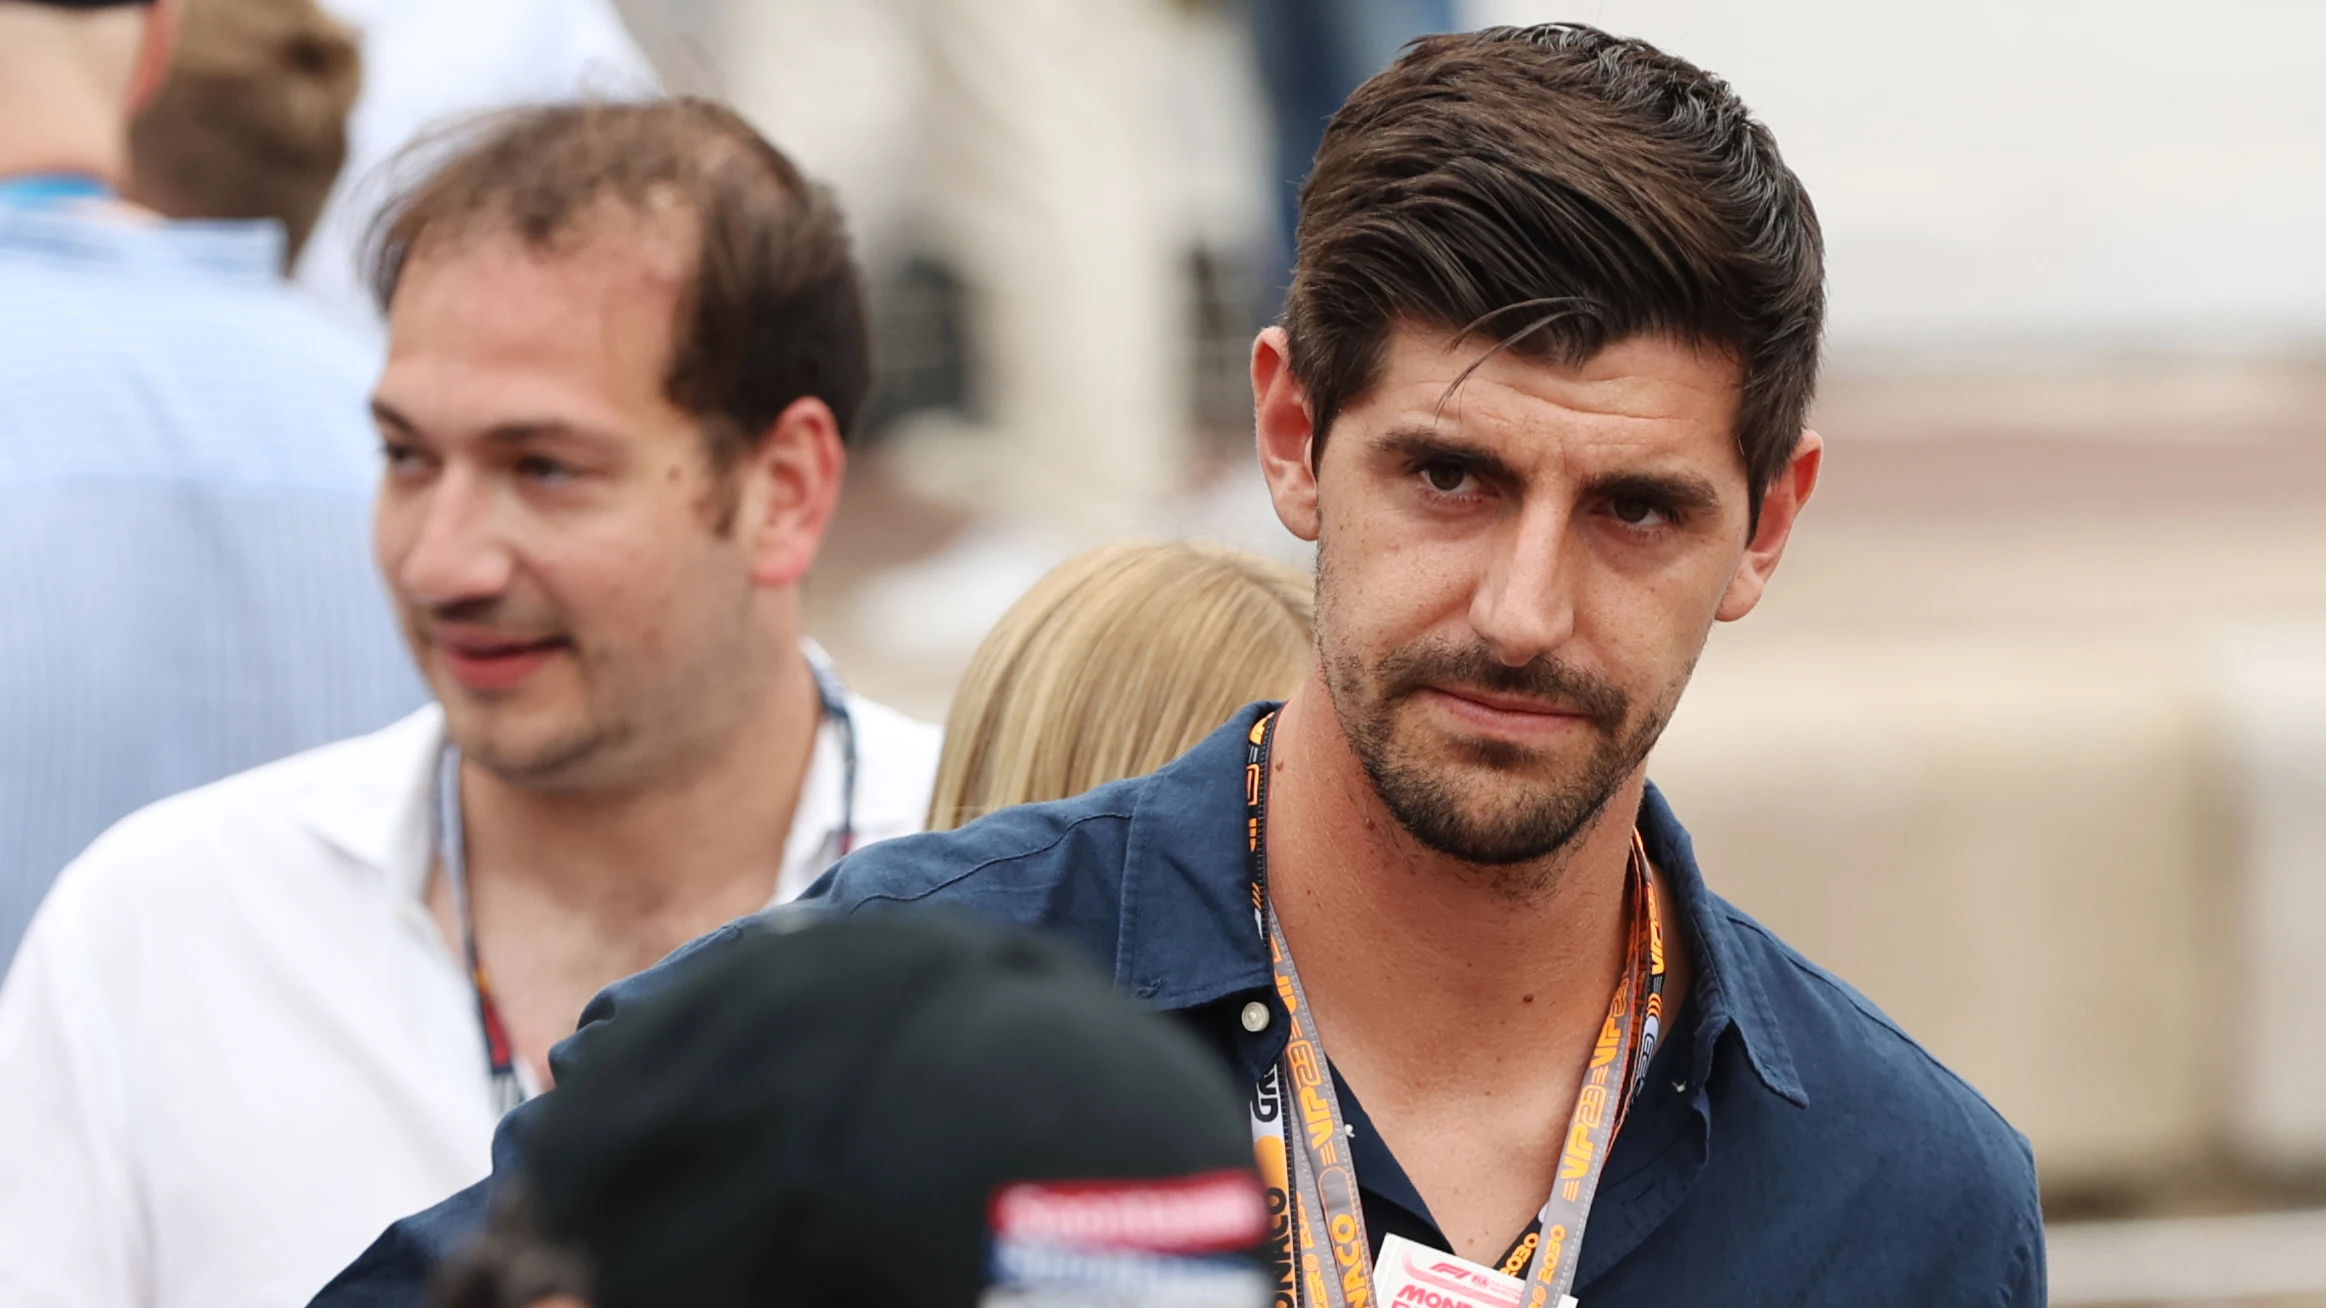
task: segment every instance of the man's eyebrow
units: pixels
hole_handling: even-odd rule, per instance
[[[482,433],[481,440],[488,444],[503,446],[521,445],[543,437],[569,436],[606,439],[606,434],[596,429],[555,418],[513,420],[497,424]],[[368,405],[377,424],[400,435],[415,436],[420,434],[420,426],[388,402],[374,397]]]
[[[1374,438],[1372,443],[1375,448],[1393,454],[1410,463],[1447,462],[1458,463],[1473,473],[1490,480],[1516,481],[1516,473],[1502,457],[1481,445],[1443,431],[1424,427],[1402,427],[1392,429]]]
[[[1673,472],[1614,472],[1590,478],[1584,485],[1585,494],[1594,498],[1647,500],[1682,511],[1709,512],[1717,509],[1720,503],[1719,490],[1709,481],[1693,473]]]
[[[417,425],[391,405],[374,396],[369,402],[369,409],[374,419],[379,425],[407,435],[417,434]]]
[[[536,439],[569,436],[587,439],[608,439],[607,435],[598,429],[555,418],[504,421],[484,430],[481,439],[488,444],[506,446],[521,445]]]

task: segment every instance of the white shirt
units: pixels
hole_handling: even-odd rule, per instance
[[[151,805],[117,824],[63,872],[32,924],[0,994],[0,1304],[10,1308],[268,1308],[301,1306],[390,1223],[485,1176],[495,1117],[472,988],[423,900],[431,859],[431,785],[443,738],[442,714],[433,705],[379,732],[326,746]],[[940,744],[937,729],[850,695],[859,759],[854,821],[858,845],[922,828]],[[818,736],[780,873],[778,899],[797,895],[831,858],[842,804],[839,729],[828,720]]]

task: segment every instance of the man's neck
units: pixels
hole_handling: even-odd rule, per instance
[[[820,701],[804,658],[787,647],[782,670],[719,742],[682,772],[630,787],[580,791],[541,791],[510,784],[469,761],[463,764],[461,786],[468,864],[479,893],[548,910],[649,962],[692,937],[764,905],[773,894],[821,718]]]
[[[681,944],[764,906],[773,895],[822,713],[812,674],[795,645],[786,644],[766,690],[737,705],[731,729],[685,769],[643,785],[554,792],[515,786],[470,761],[463,764],[460,785],[471,910],[480,961],[490,969],[497,1006],[520,1056],[546,1082],[548,1048],[570,1032],[586,1000],[609,983],[647,968]],[[428,905],[449,943],[459,948],[459,924],[445,879],[439,874],[429,882]]]
[[[43,173],[68,173],[92,176],[118,188],[127,173],[127,125],[118,107],[105,101],[100,91],[75,68],[59,60],[0,57],[0,179]],[[10,33],[0,27],[0,41],[6,41]]]
[[[1512,869],[1483,869],[1421,846],[1387,811],[1339,724],[1321,680],[1312,678],[1287,704],[1276,726],[1269,782],[1268,861],[1271,898],[1330,1050],[1397,1050],[1396,1067],[1452,1077],[1505,1061],[1506,1052],[1598,1027],[1624,960],[1626,881],[1632,825],[1644,780],[1635,774],[1610,800],[1600,820],[1542,870],[1541,890],[1522,895],[1509,890]]]

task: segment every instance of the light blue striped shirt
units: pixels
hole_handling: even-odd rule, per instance
[[[364,404],[378,362],[373,349],[301,302],[278,275],[281,233],[272,223],[136,223],[89,208],[35,208],[0,202],[0,965],[5,963],[55,873],[110,824],[144,804],[290,753],[385,725],[423,702],[370,558],[367,533],[378,446]]]

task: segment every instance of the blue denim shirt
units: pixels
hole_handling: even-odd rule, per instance
[[[1575,1294],[1586,1308],[1667,1308],[1684,1304],[2041,1308],[2047,1296],[2037,1181],[2027,1143],[1985,1102],[1865,999],[1705,888],[1685,832],[1651,786],[1638,819],[1648,851],[1679,899],[1694,954],[1692,985],[1610,1157],[1586,1230]],[[935,904],[1049,928],[1080,944],[1128,993],[1186,1020],[1236,1068],[1255,1078],[1280,1055],[1286,1026],[1281,1016],[1254,1035],[1237,1020],[1246,1002],[1277,1003],[1265,949],[1253,925],[1244,842],[1243,737],[1263,706],[1255,706],[1158,773],[1055,803],[1002,811],[960,830],[887,841],[844,860],[810,892],[810,899],[845,913],[882,905]],[[413,1306],[428,1270],[484,1219],[490,1180],[392,1228],[313,1302],[316,1308]],[[1376,1242],[1390,1232],[1446,1248],[1422,1198],[1343,1086],[1369,1229]],[[570,1058],[599,1025],[720,955],[723,942],[770,926],[764,916],[729,925],[597,997],[552,1062]],[[495,1145],[496,1168],[509,1171],[529,1107],[505,1121]]]

